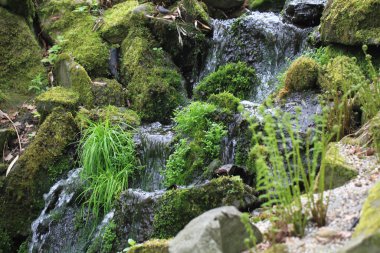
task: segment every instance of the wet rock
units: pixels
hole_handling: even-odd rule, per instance
[[[175,238],[169,242],[169,252],[182,253],[199,253],[203,252],[230,253],[241,252],[246,249],[244,242],[245,239],[249,237],[244,225],[241,221],[241,214],[234,206],[225,206],[208,211],[199,216],[188,223],[183,230],[179,232]],[[253,225],[252,226],[252,227],[258,244],[263,240],[261,232]]]
[[[250,182],[252,182],[252,176],[250,175],[248,175],[247,169],[243,167],[232,164],[228,164],[222,166],[216,170],[214,172],[215,176],[219,177],[222,176],[239,176],[243,181],[245,183],[249,185],[250,185]]]
[[[380,45],[380,20],[378,17],[378,13],[380,13],[380,4],[378,0],[359,1],[355,0],[329,0],[321,21],[321,28],[320,26],[321,37],[324,42],[333,43],[338,43],[346,45],[361,45],[365,44],[370,45]]]
[[[347,162],[344,156],[340,152],[340,148],[338,143],[330,143],[328,148],[326,152],[326,155],[323,161],[325,168],[325,177],[324,184],[326,189],[333,189],[343,185],[358,175],[358,171],[351,165]]]
[[[55,77],[55,83],[60,86],[71,89],[79,94],[79,100],[80,104],[90,108],[93,106],[94,100],[94,96],[92,92],[92,82],[85,69],[81,65],[74,61],[72,57],[67,54],[60,54],[53,68],[54,79]]]
[[[327,3],[327,0],[288,0],[284,7],[284,18],[297,25],[306,27],[311,26],[315,26],[319,25],[321,16],[322,18],[322,13]]]
[[[39,74],[43,74],[45,70],[41,64],[42,56],[39,46],[32,32],[25,21],[23,17],[13,14],[0,6],[0,89],[3,97],[7,100],[7,92],[12,91],[23,93],[27,93],[32,80],[36,78]]]
[[[150,238],[153,233],[153,224],[155,209],[158,201],[164,193],[163,191],[159,191],[151,193],[129,189],[122,194],[117,202],[114,219],[117,225],[117,229],[116,233],[119,241],[119,249],[122,250],[125,245],[128,245],[127,240],[128,238],[132,238],[138,242],[143,242]]]
[[[78,109],[79,103],[79,94],[69,89],[61,87],[53,87],[36,98],[37,111],[40,113],[42,122],[54,109],[54,108],[61,107],[70,112],[74,112]]]

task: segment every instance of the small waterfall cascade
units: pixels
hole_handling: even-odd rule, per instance
[[[59,181],[53,185],[48,193],[44,195],[45,207],[38,218],[32,223],[32,240],[30,244],[29,252],[44,252],[44,247],[47,245],[52,246],[51,242],[49,242],[51,236],[61,238],[59,235],[54,233],[59,231],[53,231],[52,226],[59,218],[59,222],[64,226],[65,222],[61,220],[68,208],[76,199],[78,190],[81,186],[80,173],[81,169],[76,169],[69,172],[67,178]],[[63,228],[60,232],[65,233],[69,232]],[[62,240],[61,244],[65,244],[66,242]]]
[[[203,71],[200,77],[200,80],[220,67],[230,62],[234,62],[243,61],[255,68],[258,77],[261,81],[260,87],[256,87],[255,94],[251,101],[260,103],[275,89],[276,75],[285,67],[289,60],[293,58],[300,53],[305,46],[307,37],[313,28],[302,29],[283,21],[282,17],[278,14],[270,12],[248,12],[248,13],[236,19],[222,20],[213,20],[213,26],[214,30],[211,48]]]
[[[152,124],[141,127],[138,133],[135,137],[141,162],[144,167],[143,172],[137,184],[133,184],[133,187],[139,188],[145,191],[152,191],[159,190],[163,188],[162,182],[163,178],[160,171],[165,169],[166,162],[170,154],[170,145],[174,136],[171,125],[165,126],[157,122]]]

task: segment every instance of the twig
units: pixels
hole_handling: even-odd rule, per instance
[[[20,153],[21,155],[22,149],[21,142],[19,134],[17,129],[14,123],[7,113],[4,113],[1,109],[0,111],[0,115],[4,115],[11,123],[16,132],[18,140]]]

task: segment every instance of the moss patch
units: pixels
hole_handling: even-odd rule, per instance
[[[205,185],[186,189],[172,190],[165,193],[158,203],[158,208],[154,217],[154,237],[159,238],[169,238],[175,236],[189,222],[194,218],[206,211],[218,207],[228,205],[233,205],[239,208],[247,208],[247,200],[253,204],[256,199],[254,190],[244,184],[240,178],[236,177],[231,178],[223,177],[211,181]]]
[[[380,45],[380,19],[377,17],[380,12],[380,2],[377,0],[366,0],[362,1],[352,0],[336,0],[332,1],[330,0],[323,14],[320,31],[322,40],[326,42],[333,42],[348,45],[360,45],[364,44],[371,45]]]
[[[79,103],[79,97],[78,93],[66,88],[60,87],[53,87],[36,98],[37,111],[40,113],[43,119],[52,112],[54,108],[61,107],[65,108],[67,111],[74,112],[78,109]]]
[[[290,91],[300,91],[317,88],[317,82],[318,78],[319,68],[318,64],[313,59],[306,57],[300,57],[292,63],[288,70],[286,74],[285,81],[285,88]]]
[[[221,92],[223,93],[216,94],[212,94],[209,98],[207,102],[215,105],[222,110],[229,114],[233,113],[231,114],[237,113],[240,105],[240,99],[235,97],[234,95],[228,92]]]
[[[113,7],[105,11],[103,18],[105,24],[101,28],[101,36],[107,41],[113,44],[119,44],[127,37],[130,27],[135,26],[137,21],[139,23],[141,19],[138,18],[138,14],[133,11],[138,5],[138,1],[131,0],[113,6]]]
[[[111,79],[102,78],[100,79],[95,79],[92,86],[92,92],[95,98],[94,103],[95,106],[103,106],[112,105],[121,107],[126,106],[127,98],[127,94],[125,90],[120,83],[115,80]]]
[[[91,6],[90,6],[84,1],[60,0],[49,0],[43,2],[39,7],[38,12],[41,22],[42,30],[48,33],[56,42],[60,35],[64,39],[61,44],[63,52],[67,53],[73,56],[77,62],[81,64],[88,72],[92,77],[99,77],[107,75],[108,69],[109,46],[103,42],[96,28],[96,23],[101,22],[99,18],[92,16],[89,10]],[[86,7],[85,11],[78,11],[80,7]]]
[[[252,94],[254,89],[260,82],[256,76],[255,70],[247,65],[248,64],[241,62],[236,63],[230,63],[223,66],[219,68],[216,72],[212,73],[203,79],[198,85],[195,89],[195,97],[203,100],[208,98],[212,94],[217,94],[226,91],[241,99],[248,99]]]
[[[253,10],[260,10],[264,11],[273,10],[281,10],[283,7],[286,1],[287,0],[248,0],[248,7]]]
[[[35,9],[34,5],[33,0],[4,0],[0,1],[0,6],[3,6],[8,9],[12,12],[19,15],[24,17],[30,25],[31,24],[32,24],[34,16],[35,16]]]
[[[46,72],[41,63],[42,57],[42,52],[33,34],[23,18],[13,14],[3,8],[0,7],[0,88],[3,92],[14,91],[25,93],[28,91],[28,86],[31,85],[31,82],[38,74]]]

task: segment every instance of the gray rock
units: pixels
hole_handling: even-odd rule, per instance
[[[380,248],[380,229],[378,232],[371,235],[370,236],[362,237],[357,238],[349,242],[345,248],[338,253],[378,253]]]
[[[289,21],[297,25],[304,26],[304,27],[315,26],[319,25],[322,14],[325,7],[327,3],[327,0],[288,0],[284,7],[284,18]]]
[[[245,250],[244,240],[249,237],[243,223],[241,222],[240,217],[242,213],[232,206],[226,206],[224,207],[216,208],[204,213],[191,221],[173,240],[169,242],[169,252],[172,253],[239,253]],[[262,241],[262,234],[253,224],[252,226],[258,243]]]

